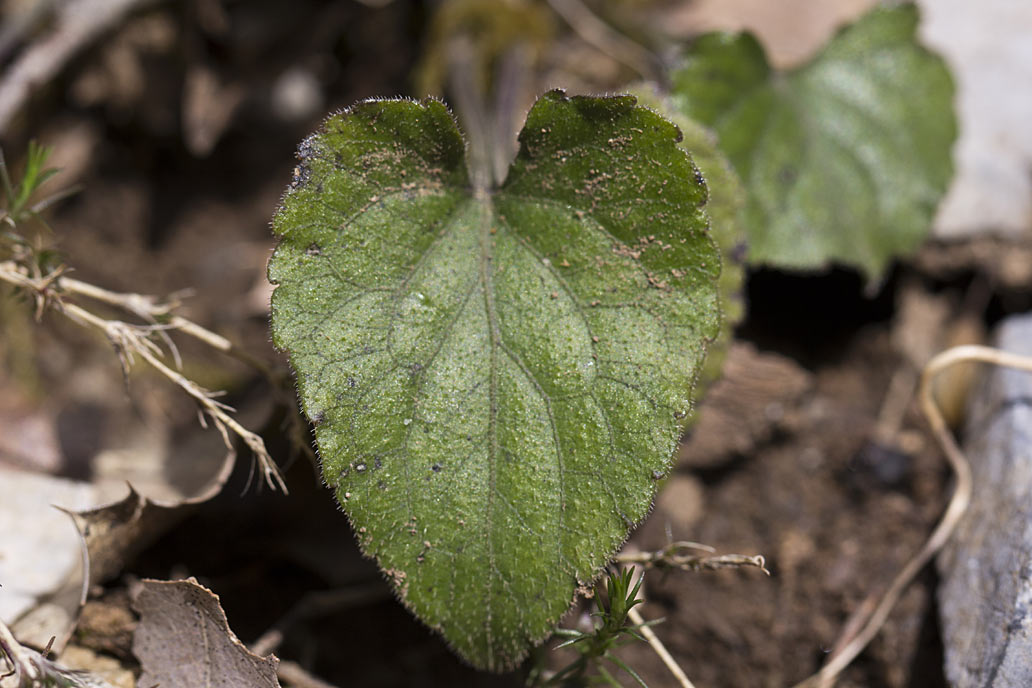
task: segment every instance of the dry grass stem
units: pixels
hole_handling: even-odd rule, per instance
[[[47,658],[49,647],[41,653],[21,645],[15,638],[8,627],[0,620],[0,657],[3,661],[0,667],[6,665],[6,673],[0,673],[0,681],[13,676],[19,688],[112,688],[108,682],[94,675],[85,672],[72,670],[63,667]]]
[[[14,675],[19,681],[19,685],[27,682],[42,680],[42,672],[31,651],[27,650],[16,640],[8,627],[0,619],[0,651],[8,667],[8,672],[4,676]]]
[[[183,328],[184,318],[173,317],[173,323],[140,325],[105,319],[61,297],[65,293],[87,296],[120,307],[148,321],[153,321],[156,316],[168,314],[174,306],[174,302],[161,302],[153,297],[112,292],[70,278],[50,275],[42,278],[32,278],[11,261],[0,263],[0,279],[30,291],[37,300],[37,309],[51,307],[75,322],[102,332],[115,348],[126,376],[138,355],[158,372],[183,390],[198,403],[203,417],[208,417],[221,435],[230,453],[236,454],[229,433],[237,435],[252,452],[267,484],[286,493],[287,489],[280,470],[269,454],[261,437],[243,427],[230,414],[235,410],[215,399],[219,394],[207,390],[164,363],[161,350],[151,338],[155,333],[163,334],[170,329],[182,330],[223,351],[234,348],[227,340],[192,323],[190,328]],[[176,351],[170,343],[170,350]]]
[[[377,582],[373,584],[350,586],[337,589],[314,591],[307,593],[297,602],[269,629],[262,634],[251,646],[251,651],[261,657],[277,651],[289,630],[297,623],[306,619],[318,618],[340,613],[358,606],[389,598],[390,594],[386,587]]]
[[[75,304],[60,303],[58,308],[71,319],[90,325],[103,332],[115,347],[125,371],[132,367],[134,354],[138,355],[165,377],[181,388],[199,404],[204,414],[209,417],[222,435],[228,450],[234,452],[227,430],[239,436],[253,453],[267,483],[272,487],[278,487],[286,494],[287,488],[278,467],[272,459],[260,437],[242,426],[229,413],[234,409],[214,399],[218,394],[204,389],[160,360],[161,351],[149,337],[153,331],[153,327],[133,325],[119,321],[104,320]]]
[[[180,304],[180,298],[186,296],[189,290],[178,292],[165,299],[140,294],[115,292],[62,275],[54,284],[55,288],[63,293],[86,297],[124,310],[153,325],[161,325],[154,330],[171,352],[177,368],[182,368],[178,350],[167,333],[173,331],[183,333],[249,366],[263,375],[272,387],[283,396],[283,403],[288,408],[294,407],[294,388],[288,376],[245,351],[226,338],[174,313]],[[305,454],[314,465],[317,461],[309,441],[309,430],[307,424],[299,413],[288,414],[289,431],[292,446]]]
[[[308,672],[300,665],[295,662],[289,661],[281,661],[277,667],[277,675],[279,679],[287,683],[292,688],[337,688],[337,687],[314,676]]]
[[[653,630],[646,623],[636,608],[632,607],[628,612],[628,616],[637,627],[635,630],[639,632],[675,678],[680,688],[695,688],[681,668],[673,658]]]
[[[686,553],[690,550],[699,550],[709,553],[715,551],[711,547],[693,542],[679,541],[672,543],[663,549],[651,552],[628,552],[619,554],[615,557],[615,561],[622,564],[636,564],[646,569],[653,568],[677,568],[690,571],[723,569],[728,568],[755,567],[770,575],[765,566],[765,558],[760,555],[750,555],[732,554],[709,556],[703,556]]]

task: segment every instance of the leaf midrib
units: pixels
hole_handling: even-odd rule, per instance
[[[496,489],[496,461],[498,454],[497,411],[497,354],[501,340],[493,296],[492,273],[492,259],[493,251],[492,226],[493,208],[485,193],[476,192],[472,202],[478,204],[481,216],[479,270],[490,339],[489,362],[489,375],[488,434],[489,438],[488,457],[488,483],[484,516],[486,548],[489,566],[496,569],[492,536],[492,519],[494,494]],[[495,656],[492,631],[491,576],[484,576],[484,607],[486,611],[484,626],[488,655]]]

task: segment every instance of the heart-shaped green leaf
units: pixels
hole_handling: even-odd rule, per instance
[[[835,261],[859,267],[876,280],[892,257],[913,250],[928,233],[932,216],[952,174],[950,149],[956,135],[952,81],[944,62],[915,42],[917,11],[913,5],[877,8],[838,34],[812,62],[788,74],[773,73],[758,42],[749,34],[707,34],[693,44],[682,66],[673,72],[671,100],[683,113],[713,128],[750,194],[746,214],[750,260],[789,268],[818,268]]]
[[[272,318],[275,344],[290,352],[304,410],[315,425],[324,476],[350,517],[364,551],[375,557],[405,603],[475,666],[496,670],[511,666],[551,631],[580,588],[590,583],[648,509],[658,480],[665,474],[690,405],[691,387],[719,325],[716,284],[721,258],[706,230],[706,184],[678,144],[678,129],[629,97],[572,98],[553,91],[535,103],[520,137],[521,149],[500,189],[473,189],[465,167],[463,139],[447,109],[440,102],[368,101],[333,117],[300,147],[301,163],[273,223],[282,239],[268,268],[274,291]]]

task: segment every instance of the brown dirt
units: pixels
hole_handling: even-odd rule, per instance
[[[756,418],[766,415],[770,425],[765,438],[743,452],[731,449],[720,463],[697,468],[682,462],[677,475],[693,476],[703,484],[705,505],[693,529],[671,535],[717,546],[720,551],[765,555],[772,576],[748,568],[739,572],[652,572],[647,579],[645,617],[668,619],[656,629],[698,686],[787,686],[808,676],[836,643],[845,621],[872,595],[884,589],[913,552],[917,551],[944,503],[943,461],[922,438],[907,452],[875,442],[877,419],[890,379],[901,361],[890,345],[887,323],[859,328],[841,354],[814,367],[809,377],[812,387],[787,403],[732,392],[729,396],[738,400],[740,422],[721,424],[722,437],[748,436]],[[935,634],[929,580],[924,578],[903,600],[886,629],[840,684],[844,686],[893,686],[937,685],[934,681],[921,683],[940,672],[933,658],[925,659],[922,633]],[[666,511],[661,507],[632,540],[642,549],[659,549],[666,543]],[[664,685],[670,680],[655,666],[646,671],[649,684]],[[647,650],[636,646],[627,650],[630,660],[647,663]],[[804,374],[781,363],[787,387]],[[712,441],[698,434],[687,441],[685,454],[691,456],[693,444]],[[724,379],[713,395],[731,392],[734,380]]]

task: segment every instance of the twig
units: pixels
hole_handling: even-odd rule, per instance
[[[53,280],[54,288],[61,292],[89,298],[124,310],[137,316],[146,322],[156,325],[163,319],[163,324],[155,330],[171,352],[177,369],[183,366],[177,348],[167,332],[173,330],[187,335],[249,366],[264,376],[272,388],[283,395],[284,404],[288,409],[294,407],[294,391],[288,377],[238,346],[226,338],[174,313],[174,309],[180,305],[179,298],[188,292],[180,291],[165,299],[143,294],[115,292],[62,275]],[[288,413],[292,448],[302,451],[315,466],[317,460],[309,442],[308,425],[299,413]],[[14,263],[0,263],[0,270],[17,271]]]
[[[635,630],[640,632],[652,649],[660,658],[682,688],[694,688],[694,686],[651,628],[644,620],[636,608],[632,607],[628,612],[628,616],[636,626]]]
[[[39,681],[42,677],[42,673],[40,668],[34,660],[32,653],[24,648],[15,638],[7,626],[0,619],[0,649],[9,664],[14,676],[19,679],[19,686],[22,682],[31,681]]]
[[[5,21],[0,27],[0,62],[6,61],[8,55],[26,35],[48,16],[56,0],[37,0],[26,7],[12,11],[10,9],[5,12]]]
[[[280,661],[277,667],[277,674],[278,678],[290,684],[291,688],[337,688],[332,684],[328,683],[312,675],[294,661]]]
[[[73,56],[90,44],[106,31],[120,22],[129,12],[152,0],[75,0],[62,4],[53,32],[44,39],[32,45],[5,71],[5,75],[0,82],[0,132],[5,132],[11,121],[23,105],[34,88],[50,82],[64,67]]]
[[[261,438],[243,427],[226,412],[234,411],[231,407],[215,400],[216,394],[205,389],[167,365],[160,359],[161,351],[150,339],[151,335],[172,326],[159,325],[137,325],[102,318],[76,304],[66,301],[54,287],[72,283],[70,291],[120,305],[142,317],[149,316],[166,308],[149,297],[132,294],[118,294],[57,275],[35,279],[23,273],[14,262],[0,262],[0,280],[31,290],[36,295],[38,304],[49,304],[74,322],[100,330],[115,347],[126,376],[133,363],[134,355],[138,355],[164,376],[182,389],[198,402],[204,415],[210,418],[222,437],[229,451],[235,453],[228,431],[239,436],[253,453],[267,483],[287,493],[285,482],[279,469],[269,454]],[[195,331],[219,337],[196,325]]]
[[[983,346],[967,345],[950,348],[932,358],[922,372],[919,391],[921,408],[946,457],[956,482],[954,492],[940,521],[922,548],[897,575],[877,606],[855,636],[814,675],[797,684],[795,688],[826,688],[832,685],[836,678],[869,643],[879,631],[904,590],[919,572],[949,539],[969,505],[973,487],[970,465],[950,431],[934,397],[933,383],[938,375],[947,368],[961,362],[978,361],[1032,372],[1032,358]]]
[[[898,435],[911,400],[917,380],[917,373],[910,361],[902,361],[892,376],[876,422],[874,436],[877,441],[888,444],[892,442]]]
[[[157,318],[168,314],[179,303],[173,299],[167,302],[160,302],[155,297],[132,293],[117,293],[68,277],[61,276],[55,281],[55,285],[59,290],[88,297],[123,309],[152,324],[157,324]],[[182,369],[182,362],[178,349],[165,331],[159,329],[157,332],[172,354],[176,367]]]
[[[375,601],[387,595],[387,588],[380,583],[370,585],[362,585],[335,590],[308,593],[298,602],[272,627],[260,636],[250,648],[253,653],[260,656],[266,656],[276,651],[285,638],[285,634],[292,625],[304,618],[337,612],[368,602]],[[294,662],[281,660],[277,668],[277,674],[280,679],[289,683],[295,688],[335,688],[335,687],[310,674]]]
[[[691,571],[746,567],[755,567],[770,575],[765,566],[765,558],[761,555],[750,555],[732,554],[712,556],[701,556],[682,553],[686,550],[700,550],[713,553],[713,548],[702,544],[684,541],[672,542],[664,549],[651,552],[628,552],[618,554],[614,560],[622,564],[636,564],[646,568],[678,568]]]
[[[228,449],[232,452],[233,448],[227,433],[227,429],[239,436],[253,453],[264,474],[267,483],[271,486],[278,486],[285,494],[288,490],[279,469],[269,454],[262,439],[258,435],[247,430],[228,414],[232,408],[214,399],[215,394],[205,389],[166,365],[158,357],[161,351],[147,337],[151,329],[118,321],[104,320],[75,304],[59,302],[57,307],[71,319],[81,321],[102,331],[115,346],[126,370],[133,364],[133,353],[138,354],[156,370],[182,389],[199,403],[203,411],[213,422],[222,435]]]
[[[166,300],[161,300],[153,296],[134,293],[115,292],[62,275],[55,283],[56,289],[83,296],[124,309],[146,321],[156,324],[160,318],[168,316],[166,328],[184,333],[223,353],[238,359],[263,373],[274,383],[280,382],[265,363],[243,351],[226,338],[172,312],[180,305],[178,297],[182,293],[176,294]]]

